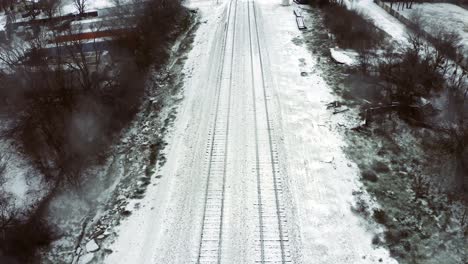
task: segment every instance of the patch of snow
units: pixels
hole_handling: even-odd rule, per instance
[[[330,48],[330,52],[332,57],[336,62],[350,66],[354,65],[358,62],[357,61],[356,59],[358,55],[357,52],[353,51],[348,51],[340,49],[332,48]]]
[[[2,14],[1,16],[0,14],[0,31],[5,31],[5,28],[7,19],[6,15]]]
[[[93,261],[94,255],[93,253],[88,253],[80,257],[78,263],[76,264],[87,264],[91,263],[92,259]]]
[[[99,246],[93,238],[92,240],[91,240],[87,243],[85,247],[86,247],[86,251],[89,252],[94,252],[99,250],[100,248]]]
[[[0,140],[0,152],[5,156],[3,157],[6,161],[6,169],[4,175],[5,181],[0,188],[4,191],[13,195],[16,207],[20,209],[22,208],[26,209],[35,204],[46,192],[47,188],[42,181],[42,177],[33,167],[30,163],[17,153],[16,149],[12,146],[11,142],[4,140]]]

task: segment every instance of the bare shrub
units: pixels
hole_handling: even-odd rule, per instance
[[[168,48],[169,43],[176,37],[177,32],[187,27],[190,22],[189,15],[186,10],[182,7],[180,0],[151,0],[153,1],[144,2],[138,5],[137,12],[142,12],[144,15],[138,17],[136,21],[130,21],[127,23],[136,23],[136,28],[124,36],[119,40],[120,46],[125,49],[134,51],[136,64],[141,68],[145,68],[152,64],[156,66],[164,64],[169,55]],[[125,11],[120,13],[123,21],[129,20],[125,16]]]
[[[324,22],[336,38],[337,43],[343,48],[351,48],[359,50],[364,50],[376,47],[382,43],[386,35],[380,30],[375,27],[368,17],[354,10],[349,10],[344,6],[332,3],[324,8]]]
[[[449,89],[447,93],[447,105],[444,110],[442,119],[440,122],[438,130],[442,132],[442,134],[438,142],[445,154],[450,157],[450,161],[453,165],[454,169],[453,173],[449,174],[448,185],[451,186],[450,191],[457,193],[459,197],[468,201],[468,126],[466,119],[468,115],[468,111],[466,103],[466,98],[468,90],[466,82],[464,82],[464,89]]]
[[[423,18],[422,13],[420,11],[412,13],[409,19],[411,22],[410,26],[414,35],[418,36],[418,38],[423,39],[433,45],[438,58],[441,60],[445,60],[449,59],[466,70],[466,60],[461,42],[462,40],[461,36],[453,30],[443,25],[435,25],[431,24]]]
[[[430,181],[421,174],[418,172],[416,172],[412,179],[412,188],[415,194],[415,199],[424,198],[429,194],[430,186]]]
[[[386,213],[381,209],[374,209],[373,212],[373,217],[376,222],[382,224],[384,224],[388,221]]]
[[[439,57],[444,57],[452,60],[455,62],[459,62],[462,57],[461,50],[462,47],[461,42],[461,36],[456,32],[452,31],[442,28],[437,28],[433,34],[433,45],[437,52],[441,53]]]
[[[17,261],[17,263],[37,263],[38,256],[37,255],[37,249],[47,247],[56,236],[51,228],[43,218],[39,217],[40,218],[31,218],[27,221],[16,221],[3,231],[0,237],[0,260],[5,256],[12,261]]]
[[[8,11],[12,8],[16,1],[17,0],[3,0],[1,1],[0,2],[0,10]]]
[[[411,40],[412,46],[401,53],[397,52],[386,52],[380,58],[378,62],[378,74],[385,83],[384,88],[386,92],[388,103],[397,102],[405,107],[415,104],[418,98],[428,96],[435,91],[440,91],[444,86],[445,81],[443,75],[439,70],[443,65],[443,61],[439,60],[437,54],[428,45],[423,42],[419,36],[414,36]],[[399,109],[405,112],[404,108]]]
[[[45,11],[45,12],[49,18],[51,18],[55,15],[59,8],[61,3],[61,0],[41,0],[40,4],[43,11]]]
[[[73,3],[75,7],[79,13],[80,14],[84,14],[87,6],[88,0],[73,0]]]
[[[17,209],[15,205],[15,201],[14,197],[10,194],[5,192],[4,190],[0,189],[0,234],[4,232],[9,228],[14,225],[18,219],[17,218],[19,214],[19,210]]]

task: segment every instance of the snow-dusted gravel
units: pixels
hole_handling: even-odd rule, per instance
[[[296,46],[291,40],[302,37],[296,26],[292,7],[282,7],[279,1],[255,0],[227,0],[216,6],[216,1],[191,1],[190,6],[201,8],[202,21],[184,70],[186,77],[182,102],[173,129],[169,132],[166,164],[156,173],[163,176],[157,185],[149,185],[145,199],[140,200],[141,208],[124,220],[118,229],[119,236],[113,245],[105,246],[113,250],[104,263],[266,263],[379,263],[396,263],[384,249],[374,249],[371,243],[373,232],[360,218],[351,212],[352,192],[360,187],[358,169],[345,156],[342,150],[343,140],[335,128],[338,121],[326,108],[325,104],[335,99],[315,66],[315,60],[304,47]]]

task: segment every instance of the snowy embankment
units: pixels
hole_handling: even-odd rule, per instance
[[[400,11],[406,18],[411,19],[412,15],[417,13],[422,14],[423,22],[427,22],[425,30],[430,33],[434,30],[441,29],[452,30],[460,34],[462,39],[461,43],[466,58],[468,50],[468,11],[455,5],[447,4],[415,4],[415,11]],[[384,31],[403,47],[410,45],[408,38],[411,31],[401,22],[371,0],[355,0],[357,1],[344,0],[345,3],[348,7],[359,11],[373,20],[374,25]],[[460,66],[453,61],[448,61],[450,69],[456,69]],[[445,23],[439,23],[442,19]],[[447,79],[451,78],[447,75]],[[454,72],[452,70],[448,72]]]
[[[410,19],[415,16],[421,16],[424,26],[424,30],[430,33],[440,29],[451,31],[458,33],[461,38],[461,44],[464,48],[464,53],[468,55],[468,10],[453,4],[445,3],[421,3],[423,4],[414,3],[412,9],[406,9],[397,11],[406,18]],[[357,0],[355,1],[345,0],[346,5],[350,8],[360,11],[365,15],[372,19],[375,25],[387,33],[395,40],[403,44],[408,44],[408,30],[405,25],[371,0]],[[396,11],[396,4],[394,8]]]
[[[428,32],[432,32],[439,29],[448,31],[452,31],[458,34],[461,38],[461,44],[464,48],[465,56],[468,56],[468,10],[456,5],[447,3],[414,3],[412,9],[406,8],[398,12],[410,20],[412,16],[421,16],[423,23],[424,30]]]
[[[354,9],[361,12],[365,15],[372,19],[375,25],[389,35],[395,40],[402,44],[408,44],[407,38],[408,36],[408,32],[406,26],[397,19],[391,15],[371,0],[345,0],[344,2],[349,8]]]
[[[283,170],[289,183],[291,197],[296,207],[291,210],[297,217],[299,248],[303,263],[374,263],[378,261],[385,263],[397,263],[389,255],[388,251],[382,248],[374,248],[371,241],[376,227],[368,227],[360,217],[352,213],[351,207],[354,202],[353,192],[362,186],[359,180],[359,168],[343,154],[344,140],[337,130],[338,123],[348,122],[326,110],[326,104],[337,99],[322,77],[322,73],[316,66],[316,58],[312,56],[306,47],[293,44],[293,40],[302,38],[301,32],[297,29],[291,7],[282,7],[278,4],[270,1],[262,0],[260,5],[264,18],[265,35],[270,46],[268,50],[272,67],[272,75],[275,79],[277,106],[280,110],[282,148],[280,152],[281,159],[286,165]],[[302,76],[303,71],[308,74]]]

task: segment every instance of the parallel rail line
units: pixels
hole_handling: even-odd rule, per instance
[[[256,98],[255,87],[255,80],[253,75],[254,71],[254,59],[253,52],[252,35],[250,13],[250,5],[248,2],[248,15],[249,35],[250,55],[251,53],[250,60],[252,74],[251,83],[252,87],[253,109],[254,115],[255,137],[256,172],[257,190],[258,195],[257,200],[258,205],[259,225],[259,229],[260,244],[261,242],[260,249],[260,259],[263,263],[265,258],[264,246],[263,227],[263,219],[262,215],[263,211],[262,204],[261,181],[260,170],[259,171],[260,163],[260,157],[258,145],[258,133],[257,110]]]
[[[285,209],[282,203],[282,182],[279,174],[277,152],[272,133],[273,125],[269,111],[267,89],[264,64],[255,1],[244,1],[247,5],[251,76],[255,139],[255,166],[258,227],[258,238],[256,242],[256,251],[259,255],[256,263],[291,263],[287,233]],[[208,144],[208,171],[204,201],[204,207],[200,242],[198,252],[197,263],[221,263],[222,257],[224,208],[225,204],[225,186],[226,182],[230,124],[234,61],[238,0],[231,0],[227,9],[228,15],[223,42],[221,49],[222,55],[220,74],[216,82],[216,103],[211,137]],[[229,39],[231,26],[232,36],[229,76],[227,92],[222,87]],[[257,79],[261,84],[256,83],[255,59],[257,60],[255,53],[258,54],[259,67],[261,79]],[[258,102],[257,95],[264,102],[263,106]],[[267,144],[261,146],[259,142],[266,142]]]
[[[277,169],[278,161],[276,155],[276,149],[273,143],[272,131],[272,127],[267,99],[267,92],[266,85],[264,64],[257,18],[257,13],[255,5],[255,1],[249,1],[248,6],[249,32],[251,55],[252,81],[252,92],[254,99],[254,113],[256,148],[256,166],[257,182],[258,202],[259,224],[260,259],[258,262],[263,263],[291,263],[289,248],[285,242],[288,241],[286,230],[283,226],[286,224],[286,217],[284,212],[284,208],[281,197],[282,193],[281,180],[278,174],[279,170]],[[269,151],[272,177],[275,208],[274,207],[277,226],[277,232],[265,228],[269,215],[264,213],[268,210],[264,204],[264,198],[270,189],[266,190],[262,189],[262,181],[260,173],[260,160],[258,140],[258,131],[257,106],[255,98],[254,63],[252,36],[250,3],[252,3],[253,15],[253,20],[255,27],[255,34],[261,74],[261,84],[263,93],[264,109],[266,117]],[[279,253],[274,246],[274,245],[279,243]],[[267,240],[270,244],[268,248],[266,244]]]
[[[207,263],[221,263],[223,222],[224,212],[224,203],[228,142],[230,121],[231,101],[231,95],[233,68],[235,34],[236,24],[237,0],[230,0],[228,11],[228,18],[225,30],[224,42],[222,49],[222,59],[220,73],[217,83],[217,98],[212,136],[210,140],[210,151],[208,165],[208,171],[204,203],[203,221],[197,261],[198,264]],[[229,33],[232,6],[234,1],[234,13],[231,61],[228,97],[227,102],[227,110],[225,123],[225,127],[218,128],[218,125],[223,125],[223,121],[219,114],[220,113],[222,77],[224,71],[225,55]],[[214,173],[222,173],[221,180],[212,178]],[[223,142],[217,144],[218,140]],[[225,132],[220,134],[217,132]]]

